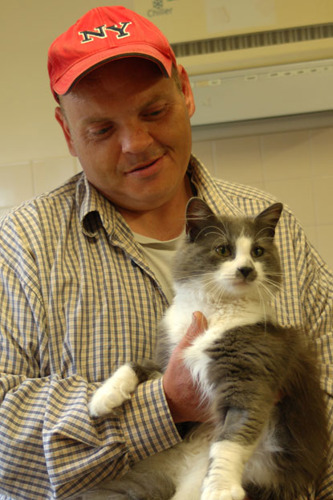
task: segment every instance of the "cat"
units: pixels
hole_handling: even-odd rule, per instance
[[[179,445],[140,462],[122,478],[108,483],[105,498],[115,499],[176,500],[243,500],[246,496],[254,500],[295,500],[306,493],[310,485],[316,482],[325,465],[324,451],[328,441],[324,397],[320,388],[315,356],[307,343],[305,334],[294,329],[277,326],[270,304],[281,287],[281,267],[277,248],[274,242],[275,231],[283,208],[282,203],[275,203],[255,217],[231,217],[215,215],[204,201],[196,197],[189,201],[186,212],[186,239],[176,255],[174,266],[174,300],[162,320],[157,349],[157,364],[164,370],[172,351],[187,331],[194,311],[201,310],[208,320],[208,329],[185,350],[184,360],[199,385],[202,395],[210,403],[211,423],[194,426]],[[129,398],[137,385],[148,378],[155,369],[130,362],[120,367],[94,394],[88,406],[93,417],[107,415]]]

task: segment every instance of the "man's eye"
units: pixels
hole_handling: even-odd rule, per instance
[[[162,108],[158,109],[156,109],[146,114],[149,116],[154,116],[158,115],[162,112]]]
[[[90,123],[84,131],[88,139],[89,138],[99,138],[104,136],[112,132],[114,125],[113,123],[106,120],[97,120],[91,123]]]
[[[109,132],[110,131],[112,127],[111,126],[108,126],[104,127],[94,131],[94,134],[97,135],[101,136]]]
[[[166,109],[166,106],[160,106],[162,107],[154,108],[143,113],[143,116],[148,119],[150,118],[154,119],[154,118],[158,117],[164,113]]]
[[[223,257],[227,257],[231,256],[231,250],[229,246],[227,245],[221,245],[217,247],[216,246],[215,250],[217,254]]]

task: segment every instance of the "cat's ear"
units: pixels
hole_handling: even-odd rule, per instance
[[[275,203],[267,208],[262,212],[255,218],[256,223],[259,223],[261,228],[260,234],[273,238],[275,234],[275,229],[277,224],[279,220],[284,206],[280,203]]]
[[[194,241],[199,233],[207,224],[207,219],[216,217],[205,201],[197,197],[192,197],[189,201],[186,208],[186,232],[190,240],[190,241]]]

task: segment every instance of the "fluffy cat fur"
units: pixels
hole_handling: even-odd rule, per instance
[[[106,498],[114,499],[177,500],[242,500],[247,496],[254,500],[294,500],[307,492],[309,486],[317,480],[324,467],[324,452],[327,441],[324,398],[320,388],[315,356],[306,342],[304,333],[292,328],[283,328],[277,325],[269,304],[280,288],[281,276],[279,257],[274,241],[275,229],[280,217],[282,205],[276,202],[254,218],[216,216],[203,200],[193,197],[188,204],[186,216],[187,239],[177,253],[174,268],[175,298],[162,321],[157,350],[157,362],[163,372],[172,351],[189,327],[193,311],[202,310],[208,321],[208,329],[185,350],[184,359],[200,388],[204,399],[208,400],[212,417],[211,423],[195,426],[180,444],[139,463],[121,479],[104,484]],[[111,412],[129,398],[137,384],[150,377],[151,369],[132,363],[119,368],[94,395],[89,405],[91,416],[101,416]]]

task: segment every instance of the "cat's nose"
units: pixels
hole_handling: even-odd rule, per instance
[[[243,278],[247,278],[253,270],[253,267],[245,266],[238,268],[238,271],[245,277]]]

